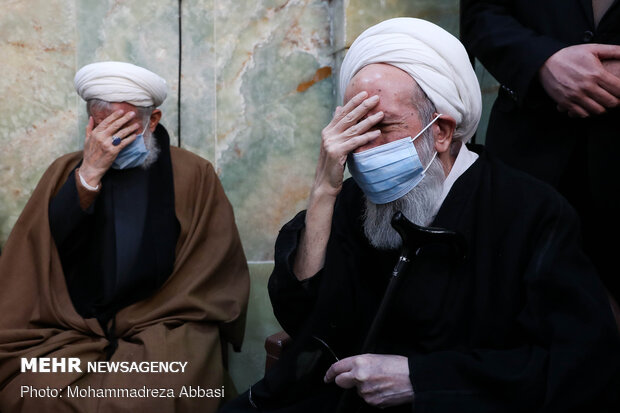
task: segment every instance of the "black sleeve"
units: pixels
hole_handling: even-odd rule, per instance
[[[94,209],[94,203],[89,206],[86,210],[82,210],[76,185],[75,169],[70,174],[58,193],[54,196],[50,202],[48,211],[50,227],[52,236],[58,249],[61,254],[61,258],[81,244],[82,238],[88,235],[88,231],[84,231],[83,225],[89,225]]]
[[[409,360],[411,382],[414,387],[416,412],[435,411],[485,411],[598,412],[618,394],[620,367],[620,340],[604,290],[590,263],[580,249],[579,233],[576,214],[564,201],[558,216],[547,218],[539,229],[531,260],[523,277],[525,292],[525,304],[517,319],[518,334],[526,338],[523,345],[502,349],[489,349],[455,350],[410,355]]]
[[[537,74],[539,69],[550,56],[568,45],[549,36],[544,36],[525,26],[514,16],[514,2],[509,0],[461,0],[461,40],[470,53],[479,59],[488,71],[502,84],[514,92],[517,101],[522,104],[533,82],[537,82]],[[536,13],[536,6],[532,4],[532,13]]]
[[[276,240],[274,257],[275,263],[274,269],[270,277],[268,285],[269,294],[275,315],[283,328],[289,335],[294,336],[313,308],[317,295],[321,277],[321,271],[312,277],[301,282],[296,278],[293,272],[293,265],[299,242],[300,235],[305,226],[305,219],[306,211],[301,211],[290,221],[282,227]]]

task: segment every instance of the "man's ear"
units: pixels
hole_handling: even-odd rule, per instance
[[[445,152],[449,150],[452,140],[454,132],[456,128],[456,123],[455,119],[447,115],[441,115],[437,121],[432,125],[436,151],[440,154]],[[436,112],[433,116],[437,116]]]
[[[161,110],[157,109],[154,109],[152,113],[149,120],[149,131],[154,132],[156,127],[158,124],[161,118],[162,114]]]

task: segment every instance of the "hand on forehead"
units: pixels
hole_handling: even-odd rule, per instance
[[[102,122],[105,119],[117,111],[122,110],[124,115],[130,112],[134,112],[134,117],[127,122],[125,126],[130,125],[134,122],[141,126],[142,120],[138,115],[137,108],[129,103],[123,102],[114,102],[110,104],[110,109],[98,111],[94,108],[92,114],[95,124],[95,126]]]

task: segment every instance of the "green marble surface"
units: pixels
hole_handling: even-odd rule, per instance
[[[454,35],[458,37],[459,17],[459,0],[415,0],[411,1],[397,0],[378,0],[374,1],[362,0],[345,0],[346,35],[345,42],[348,47],[362,31],[371,26],[389,18],[398,17],[413,17],[425,19],[439,25]]]
[[[56,157],[76,149],[77,113],[76,100],[72,85],[77,47],[75,39],[75,3],[59,0],[3,1],[0,17],[0,50],[2,73],[0,81],[0,163],[0,246],[4,242],[45,168]]]
[[[248,259],[260,261],[272,259],[273,243],[280,227],[304,206],[313,177],[321,130],[330,120],[333,105],[331,79],[327,78],[316,82],[305,89],[299,86],[312,80],[319,69],[330,66],[333,59],[331,55],[328,4],[323,1],[257,1],[254,7],[239,7],[225,17],[218,11],[216,34],[219,43],[223,42],[230,46],[216,49],[217,60],[216,167],[228,196],[235,207],[236,217]]]
[[[178,0],[151,0],[129,1],[107,0],[75,0],[77,11],[76,20],[73,22],[77,44],[77,52],[75,58],[75,71],[88,63],[100,61],[127,61],[146,68],[156,73],[165,79],[168,85],[168,96],[160,108],[163,114],[161,122],[169,130],[173,144],[177,141],[176,132],[178,127],[177,116],[179,43]],[[83,131],[87,121],[83,101],[77,97],[79,103],[80,147],[83,140]]]

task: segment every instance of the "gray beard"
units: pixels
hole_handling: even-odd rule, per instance
[[[421,226],[427,226],[431,224],[440,206],[439,203],[443,188],[445,177],[441,162],[436,158],[432,163],[421,182],[409,192],[397,200],[384,204],[374,204],[366,198],[363,219],[364,232],[371,245],[379,249],[395,249],[400,247],[402,243],[401,236],[391,227],[391,219],[396,212],[400,211],[412,222]]]
[[[160,152],[160,148],[157,141],[153,136],[153,133],[149,130],[147,130],[144,135],[144,141],[146,149],[149,151],[148,154],[143,163],[143,164],[139,166],[143,169],[148,169],[151,165],[157,161]]]

